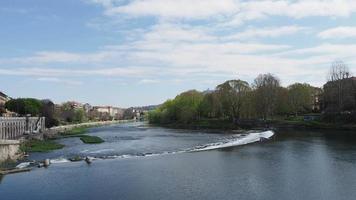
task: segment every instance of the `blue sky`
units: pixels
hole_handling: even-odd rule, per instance
[[[157,104],[183,91],[190,89],[206,90],[228,79],[242,79],[251,83],[258,74],[270,72],[278,76],[284,86],[297,82],[307,82],[319,87],[325,82],[331,63],[336,60],[343,60],[354,75],[356,71],[356,1],[350,0],[178,0],[63,0],[59,1],[37,0],[0,0],[0,90],[13,97],[49,98],[58,103],[70,100],[90,103],[94,105],[113,105],[123,107]]]

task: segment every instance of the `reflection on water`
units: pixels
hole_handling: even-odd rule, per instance
[[[31,172],[6,176],[0,186],[1,199],[45,199],[49,197],[54,200],[59,199],[169,199],[177,200],[186,199],[263,199],[271,200],[280,199],[348,199],[353,199],[356,194],[356,136],[350,132],[285,130],[277,132],[274,138],[267,142],[200,152],[118,160],[96,160],[90,166],[83,162],[59,164],[53,165],[46,169],[35,169]],[[152,152],[170,149],[180,149],[189,146],[222,141],[230,135],[195,133],[156,128],[150,128],[143,125],[132,125],[125,127],[113,127],[101,129],[95,129],[89,134],[96,134],[102,136],[115,145],[91,147],[93,152],[102,149],[114,149],[103,153],[143,152],[153,148]],[[112,130],[120,130],[120,135],[115,139]],[[83,151],[81,147],[77,151]],[[64,141],[69,143],[73,141]]]

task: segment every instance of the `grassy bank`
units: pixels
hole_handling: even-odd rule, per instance
[[[82,135],[81,134],[80,139],[83,143],[91,144],[95,144],[102,143],[105,141],[99,137],[95,136]]]
[[[76,137],[80,138],[80,140],[84,143],[90,144],[94,144],[103,143],[104,141],[103,139],[97,136],[90,136],[85,134],[89,131],[88,130],[89,126],[84,126],[86,127],[80,127],[74,128],[61,134],[64,137]]]
[[[82,135],[86,133],[87,133],[89,127],[76,127],[78,128],[74,128],[69,130],[62,133],[60,134],[63,136],[75,136]]]
[[[50,140],[39,140],[31,139],[33,140],[29,140],[21,144],[20,149],[21,151],[26,152],[48,152],[54,150],[60,149],[64,147],[64,145],[54,142],[56,141]]]

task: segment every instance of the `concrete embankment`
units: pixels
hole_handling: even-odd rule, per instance
[[[0,163],[5,161],[8,160],[15,160],[21,157],[20,149],[20,141],[16,140],[0,140]]]
[[[57,136],[59,133],[71,130],[71,129],[83,127],[88,127],[101,126],[117,124],[122,123],[133,122],[136,120],[116,120],[112,121],[105,121],[93,122],[89,122],[77,124],[66,125],[53,127],[46,130],[45,135],[47,138],[51,138]]]

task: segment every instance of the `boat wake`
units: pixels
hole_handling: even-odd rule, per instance
[[[275,133],[272,131],[265,131],[263,132],[253,132],[245,134],[237,134],[230,136],[232,137],[227,138],[223,141],[201,145],[186,149],[178,151],[155,153],[142,153],[136,154],[116,155],[102,156],[98,157],[86,156],[85,158],[77,159],[77,161],[88,159],[92,160],[115,159],[121,159],[140,158],[147,157],[160,156],[172,154],[197,152],[213,150],[231,147],[239,146],[267,140],[271,138]],[[59,158],[50,160],[50,164],[58,164],[62,163],[73,162],[73,160],[61,157]],[[31,164],[28,162],[18,164],[17,168],[23,168]],[[98,152],[108,151],[108,148],[103,150],[98,150]],[[91,153],[93,152],[88,152]]]

